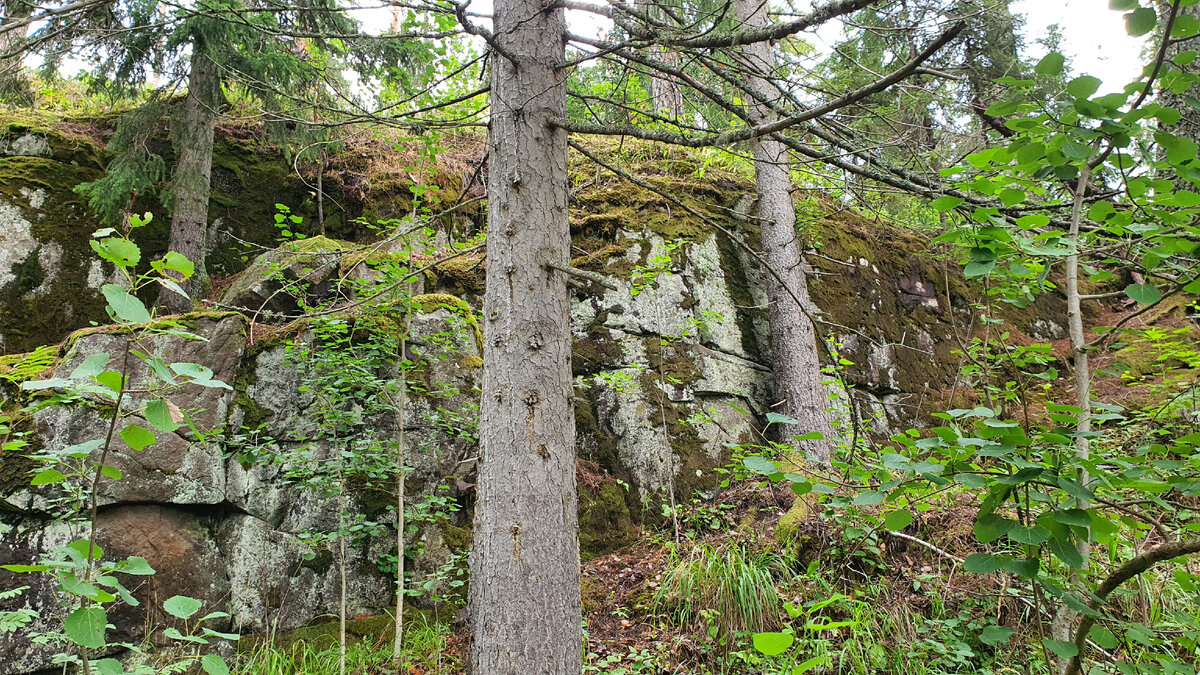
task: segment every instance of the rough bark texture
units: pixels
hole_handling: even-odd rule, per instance
[[[681,116],[683,109],[683,97],[680,83],[671,76],[661,73],[655,73],[650,76],[649,85],[649,93],[654,113],[672,119],[677,119]],[[665,14],[655,0],[638,0],[635,7],[640,11],[656,19],[661,20]],[[677,66],[678,58],[677,53],[665,48],[659,47],[655,49],[657,59],[673,67]]]
[[[168,248],[185,256],[195,264],[195,274],[181,285],[191,298],[186,298],[165,289],[160,294],[159,305],[169,313],[189,312],[197,295],[207,290],[208,280],[205,263],[209,197],[215,121],[220,98],[220,82],[216,66],[200,44],[194,44],[188,91],[183,113],[174,134],[174,144],[179,152],[173,178],[174,204]]]
[[[471,661],[474,675],[577,675],[581,670],[581,617],[573,409],[571,402],[569,303],[565,276],[540,264],[546,260],[564,262],[569,259],[567,133],[551,127],[548,120],[565,115],[565,73],[555,67],[564,60],[564,13],[538,0],[499,0],[495,3],[494,34],[500,50],[518,63],[496,53],[493,61],[486,294],[483,308],[485,340],[476,513],[472,539],[470,601],[473,638]]]
[[[802,252],[795,225],[795,210],[790,191],[789,155],[783,144],[765,136],[757,140],[755,146],[755,167],[764,258],[786,284],[769,274],[766,281],[769,306],[770,338],[776,401],[774,410],[798,421],[798,425],[783,425],[784,439],[818,430],[826,440],[795,441],[795,446],[822,464],[828,464],[833,446],[832,415],[827,411],[831,404],[821,383],[822,377],[815,330],[812,322],[788,292],[787,287],[801,300],[807,301],[808,295]],[[773,72],[774,56],[768,43],[760,42],[742,46],[746,59],[754,69],[765,74]],[[766,6],[757,0],[736,0],[738,19],[748,28],[766,26]],[[750,111],[755,123],[772,122],[777,117],[765,104],[753,103]],[[777,95],[766,77],[749,76],[749,85],[768,98]]]
[[[0,101],[23,101],[28,102],[30,93],[28,83],[24,76],[21,46],[25,39],[28,31],[27,27],[0,33]],[[28,17],[34,6],[26,0],[0,0],[0,23]]]

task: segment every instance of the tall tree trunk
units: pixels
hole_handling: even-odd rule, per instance
[[[789,157],[784,144],[764,136],[755,142],[754,159],[764,258],[786,283],[786,287],[773,275],[767,275],[767,293],[769,304],[770,338],[774,377],[775,397],[780,403],[773,409],[796,420],[799,424],[782,426],[785,439],[815,431],[825,436],[823,440],[795,441],[795,446],[825,466],[829,463],[833,447],[832,418],[828,410],[830,404],[823,387],[817,385],[822,379],[815,327],[789,292],[788,287],[802,302],[809,302],[802,250],[795,227],[795,210],[790,191]],[[777,93],[766,78],[774,69],[774,57],[769,43],[759,42],[741,47],[750,67],[764,74],[749,76],[749,86],[766,97],[774,97]],[[767,6],[759,0],[735,0],[738,19],[748,28],[767,26]],[[757,123],[771,122],[778,117],[768,106],[755,102],[750,107],[751,118]]]
[[[6,31],[0,34],[0,102],[15,101],[28,103],[32,101],[32,93],[24,74],[23,58],[24,54],[20,49],[28,33],[28,26]],[[33,5],[29,0],[0,0],[0,14],[4,17],[0,21],[0,25],[7,22],[26,18],[32,13]]]
[[[470,612],[473,635],[471,662],[474,675],[578,675],[581,671],[581,618],[573,409],[571,403],[569,301],[565,278],[540,263],[569,260],[568,192],[566,131],[550,126],[550,119],[565,116],[566,73],[557,67],[565,60],[563,10],[539,0],[496,0],[494,12],[494,38],[499,47],[493,58],[488,191],[487,280],[483,313],[485,341],[480,432],[481,447],[471,557]]]
[[[675,120],[679,119],[683,110],[683,97],[680,83],[671,76],[663,73],[651,73],[649,82],[650,86],[649,92],[654,113]],[[636,9],[653,18],[661,20],[665,13],[658,5],[658,0],[637,0]],[[662,47],[658,47],[654,49],[656,58],[667,64],[673,66],[677,65],[678,55],[673,51]]]
[[[220,99],[220,80],[216,65],[209,57],[202,44],[196,42],[193,47],[188,91],[182,116],[176,122],[173,138],[178,157],[173,177],[174,205],[168,248],[185,256],[195,264],[195,274],[181,285],[191,298],[185,298],[174,292],[165,289],[160,293],[159,305],[171,314],[190,311],[197,296],[207,291],[209,280],[205,267],[211,170],[215,122]]]

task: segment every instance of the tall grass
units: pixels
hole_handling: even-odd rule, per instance
[[[706,544],[692,548],[686,556],[677,558],[667,570],[655,598],[657,611],[668,613],[679,625],[692,625],[703,629],[711,616],[721,633],[759,632],[773,630],[779,626],[780,604],[776,583],[790,581],[792,572],[777,555],[749,553],[737,543],[715,548]]]
[[[337,675],[339,671],[340,648],[336,645],[322,649],[304,642],[298,642],[289,648],[281,648],[270,643],[264,643],[251,650],[239,655],[233,669],[234,675]],[[404,658],[401,673],[417,672],[429,675],[461,673],[460,663],[444,654],[445,639],[449,632],[449,627],[443,624],[423,625],[414,623],[406,625],[403,648]],[[390,640],[382,639],[374,642],[364,641],[346,647],[346,673],[353,675],[373,675],[396,672],[393,657],[393,646]]]

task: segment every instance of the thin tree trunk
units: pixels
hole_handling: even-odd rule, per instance
[[[765,261],[780,275],[786,286],[773,275],[767,275],[766,283],[769,306],[770,338],[777,406],[773,409],[797,421],[796,425],[782,425],[783,440],[816,431],[825,437],[821,440],[794,441],[794,447],[808,454],[819,464],[828,466],[834,446],[830,402],[823,387],[816,332],[812,322],[787,291],[787,286],[801,299],[807,301],[808,296],[802,251],[795,225],[796,216],[791,194],[789,157],[784,144],[764,136],[755,141],[754,162],[762,232],[762,243]],[[766,97],[774,97],[776,93],[767,78],[774,69],[774,56],[769,43],[759,42],[741,47],[750,67],[763,74],[749,76],[749,86]],[[759,0],[737,0],[735,8],[740,21],[748,28],[767,26],[767,6]],[[750,116],[757,124],[772,121],[778,117],[770,108],[759,103],[751,103]]]
[[[1080,236],[1084,193],[1091,177],[1090,156],[1081,169],[1073,202],[1068,240],[1073,253],[1066,258],[1065,265],[1068,328],[1073,352],[1073,376],[1076,392],[1076,405],[1080,411],[1077,416],[1075,445],[1077,457],[1082,460],[1087,460],[1091,452],[1087,435],[1091,430],[1090,392],[1091,384],[1089,358],[1082,319],[1079,283],[1079,258]],[[1055,640],[1072,641],[1077,613],[1063,604],[1058,610],[1052,623],[1051,632]],[[1075,545],[1086,566],[1090,555],[1090,541],[1080,538]],[[1077,481],[1086,487],[1090,479],[1088,473],[1081,469]],[[1059,673],[1067,672],[1071,660],[1059,658]],[[1076,507],[1082,509],[1089,508],[1088,500],[1076,499]],[[1072,573],[1072,584],[1080,584],[1079,573]]]
[[[499,48],[493,58],[488,190],[487,278],[484,308],[484,357],[477,498],[470,565],[471,662],[473,675],[579,675],[582,667],[582,647],[573,409],[571,403],[569,300],[565,277],[541,264],[569,260],[567,132],[550,126],[550,119],[565,116],[565,72],[557,68],[564,60],[564,10],[539,0],[496,0],[494,12],[494,38]]]
[[[400,387],[396,403],[397,429],[396,435],[398,472],[397,479],[397,568],[396,577],[397,587],[393,660],[398,671],[401,666],[402,654],[404,600],[405,596],[405,546],[404,542],[405,518],[405,421],[407,374],[406,368],[400,365]],[[401,365],[406,359],[406,343],[408,316],[407,309],[403,317],[397,357]]]
[[[681,117],[683,109],[683,99],[682,90],[679,82],[669,75],[662,73],[653,73],[650,77],[650,95],[653,112],[673,120],[677,120]],[[665,13],[657,6],[656,0],[640,0],[636,3],[638,10],[656,19],[661,19]],[[663,62],[672,66],[677,65],[678,55],[669,49],[659,47],[655,49],[657,58]]]
[[[187,257],[195,266],[195,274],[181,285],[191,298],[186,298],[165,289],[160,293],[159,305],[172,314],[190,311],[199,295],[207,291],[208,279],[205,264],[208,212],[215,121],[220,98],[220,80],[216,65],[207,54],[202,44],[196,41],[193,46],[188,92],[182,117],[173,138],[178,157],[173,178],[174,206],[168,248]]]

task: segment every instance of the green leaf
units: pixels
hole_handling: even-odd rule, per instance
[[[1051,52],[1041,59],[1035,67],[1035,73],[1042,76],[1049,77],[1056,77],[1062,73],[1065,65],[1065,58],[1061,53],[1055,52]]]
[[[57,470],[51,469],[47,469],[40,472],[34,476],[31,482],[31,486],[36,486],[59,483],[65,480],[66,476]]]
[[[766,420],[768,424],[777,424],[794,425],[799,424],[799,421],[792,418],[786,415],[774,412],[768,412],[766,415]]]
[[[109,354],[93,354],[85,359],[71,373],[70,378],[74,380],[92,378],[104,371],[109,361]]]
[[[1008,642],[1014,631],[1007,627],[996,625],[992,625],[987,627],[981,632],[980,637],[981,642],[991,646]]]
[[[780,654],[788,649],[794,643],[794,635],[788,633],[774,632],[769,632],[765,633],[758,633],[753,635],[753,644],[756,650],[765,655],[770,656],[774,656]]]
[[[133,242],[126,239],[114,237],[109,237],[99,240],[94,239],[89,242],[94,251],[105,260],[126,269],[136,267],[140,260],[140,248]]]
[[[121,567],[120,571],[127,574],[147,576],[155,574],[155,570],[151,567],[145,558],[138,556],[132,556],[124,561],[125,564]]]
[[[1047,543],[1047,547],[1053,554],[1053,555],[1073,569],[1081,569],[1084,564],[1084,560],[1071,541],[1066,537],[1053,537]]]
[[[1094,77],[1085,75],[1072,79],[1066,86],[1066,90],[1073,98],[1080,99],[1086,99],[1094,94],[1098,89],[1101,83],[1099,79]]]
[[[876,505],[881,503],[885,500],[886,496],[882,491],[865,491],[859,494],[854,498],[853,503],[858,506]]]
[[[824,436],[821,432],[813,431],[801,435],[793,436],[794,439],[799,441],[818,440],[824,440]]]
[[[1102,648],[1107,649],[1116,649],[1120,643],[1111,630],[1098,625],[1093,625],[1088,634],[1089,638]]]
[[[68,638],[76,644],[89,649],[98,649],[104,647],[106,643],[105,635],[107,626],[107,617],[104,609],[100,606],[93,605],[76,608],[64,619],[64,629]]]
[[[1050,538],[1051,532],[1043,527],[1037,525],[1031,526],[1027,526],[1019,524],[1015,524],[1009,529],[1008,534],[1009,538],[1020,543],[1034,546],[1039,545]]]
[[[123,377],[121,373],[117,371],[105,371],[96,375],[93,379],[98,383],[106,387],[114,393],[119,393],[123,386]]]
[[[904,529],[914,521],[914,516],[910,510],[906,509],[900,509],[888,513],[884,520],[884,525],[888,530],[895,531],[899,531]]]
[[[187,619],[201,609],[202,602],[196,599],[186,596],[177,595],[170,598],[163,603],[163,609],[169,614],[178,618]]]
[[[105,476],[113,480],[120,480],[123,475],[120,470],[112,466],[104,465],[106,466],[101,467],[101,473]]]
[[[105,284],[101,289],[114,315],[122,322],[138,324],[147,323],[151,320],[151,316],[142,302],[123,288],[115,284]]]
[[[182,275],[183,279],[187,279],[193,275],[195,270],[194,263],[185,256],[175,251],[170,251],[164,255],[161,264],[161,268],[178,272]]]
[[[1006,206],[1013,206],[1022,202],[1026,199],[1026,193],[1022,190],[1011,188],[1006,188],[1000,191],[999,196],[1002,202]]]
[[[780,472],[774,461],[758,456],[748,456],[743,459],[743,463],[746,468],[752,472],[762,475],[772,475]]]
[[[201,658],[201,666],[207,675],[229,675],[230,671],[226,663],[223,658],[216,654],[207,654]]]
[[[792,670],[791,675],[802,675],[824,664],[830,660],[830,657],[826,656],[817,656],[806,660],[798,665]]]
[[[1000,569],[1004,560],[999,556],[991,554],[981,553],[972,553],[964,560],[964,569],[968,572],[978,574],[988,574],[996,571]]]
[[[974,278],[983,276],[993,271],[996,266],[996,260],[989,261],[970,261],[964,268],[964,275],[968,278]]]
[[[145,418],[151,425],[156,430],[167,433],[173,432],[181,426],[175,422],[169,406],[165,401],[156,399],[147,403],[145,410]]]
[[[1046,648],[1060,658],[1067,659],[1074,657],[1078,655],[1078,650],[1075,644],[1071,642],[1061,641],[1049,639],[1044,639],[1043,643]]]
[[[122,664],[117,659],[109,658],[93,661],[90,663],[99,675],[126,675]]]
[[[140,451],[151,445],[156,441],[156,437],[154,433],[137,425],[129,425],[120,432],[121,437],[129,447],[136,451]]]
[[[1133,11],[1124,15],[1126,30],[1129,35],[1136,37],[1140,37],[1149,33],[1154,29],[1157,23],[1157,13],[1153,8],[1139,7]]]
[[[962,198],[947,195],[938,198],[932,201],[929,206],[935,210],[941,212],[947,211],[955,208],[962,204],[965,200]]]
[[[1161,293],[1156,286],[1149,284],[1129,284],[1124,290],[1127,296],[1141,304],[1152,304],[1158,302],[1162,297]]]

